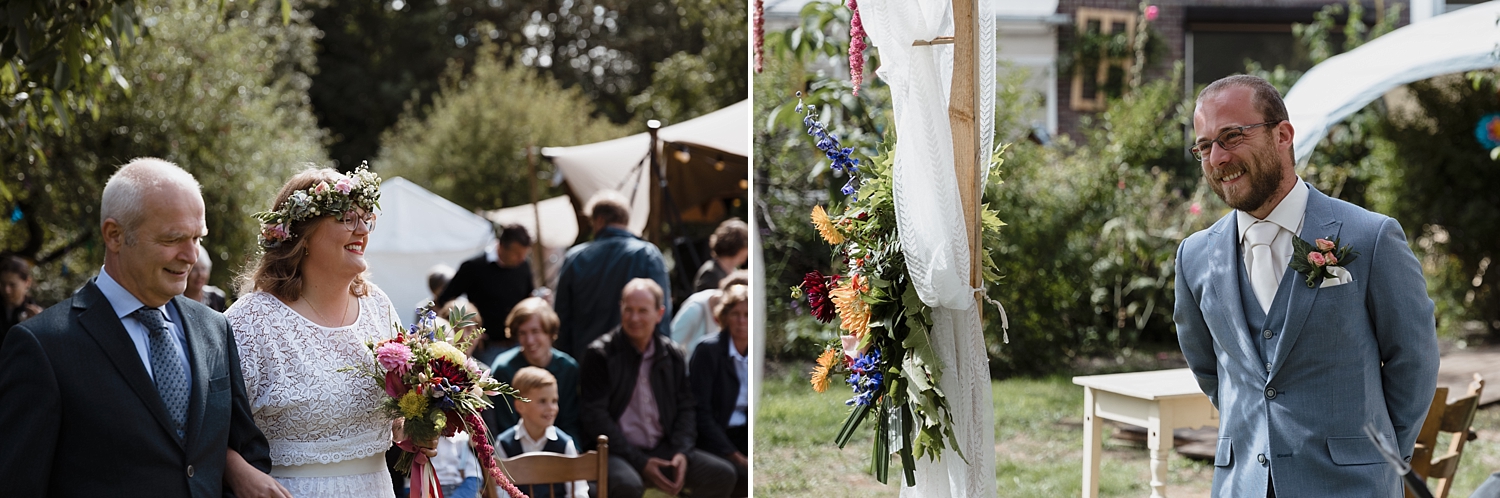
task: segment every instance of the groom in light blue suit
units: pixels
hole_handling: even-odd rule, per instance
[[[1439,362],[1432,303],[1421,270],[1396,220],[1322,194],[1295,176],[1292,154],[1293,131],[1279,93],[1263,79],[1240,75],[1215,81],[1199,95],[1193,121],[1197,140],[1191,152],[1201,161],[1207,184],[1235,211],[1182,242],[1177,255],[1174,319],[1180,344],[1193,375],[1221,414],[1213,486],[1213,497],[1299,497],[1402,498],[1402,483],[1361,428],[1369,424],[1408,461],[1434,393]],[[1309,260],[1309,254],[1294,254],[1292,239],[1337,241],[1359,255],[1325,263],[1334,275],[1307,283],[1307,276],[1288,267],[1293,259]]]

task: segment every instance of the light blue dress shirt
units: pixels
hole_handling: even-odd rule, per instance
[[[153,376],[150,358],[150,347],[148,331],[133,314],[138,309],[145,305],[113,279],[105,268],[101,268],[99,275],[94,282],[109,302],[126,330],[148,374]],[[187,357],[187,347],[180,314],[174,305],[170,302],[158,308],[164,312],[167,329],[178,342],[182,356],[181,361],[188,386],[192,385],[191,369]]]

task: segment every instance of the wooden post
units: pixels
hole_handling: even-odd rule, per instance
[[[530,171],[529,182],[531,203],[533,207],[534,217],[534,228],[532,250],[532,258],[538,269],[533,275],[534,287],[543,287],[547,284],[546,273],[546,252],[542,240],[542,226],[540,215],[537,158],[537,147],[532,146],[527,149],[528,160]]]
[[[982,280],[982,266],[979,220],[980,184],[979,174],[983,151],[978,150],[982,134],[992,130],[981,130],[977,115],[980,105],[978,59],[978,37],[977,0],[953,0],[954,36],[954,58],[949,107],[949,115],[954,145],[954,166],[967,233],[970,256],[970,287],[980,287]]]
[[[659,143],[657,134],[661,125],[658,120],[649,120],[647,124],[650,138],[648,184],[649,182],[649,207],[650,211],[642,235],[645,239],[655,244],[660,244],[661,204],[661,162],[658,151]]]

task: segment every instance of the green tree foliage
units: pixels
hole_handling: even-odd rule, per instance
[[[1477,86],[1456,75],[1412,83],[1406,87],[1420,110],[1415,113],[1394,113],[1376,129],[1379,140],[1372,140],[1382,168],[1369,170],[1372,207],[1398,219],[1423,258],[1429,280],[1429,290],[1439,305],[1440,325],[1454,332],[1466,320],[1479,320],[1490,330],[1492,339],[1500,334],[1500,287],[1496,283],[1494,263],[1500,249],[1500,167],[1474,135],[1481,117],[1500,111],[1500,94],[1493,78]]]
[[[283,26],[280,8],[272,1],[240,11],[220,11],[215,2],[151,1],[142,7],[142,24],[151,27],[152,36],[123,54],[118,65],[133,91],[113,88],[98,101],[98,119],[80,120],[63,136],[49,136],[45,146],[52,154],[47,164],[35,164],[15,173],[19,190],[20,221],[0,225],[4,249],[18,249],[39,261],[37,295],[48,303],[65,297],[96,272],[104,256],[98,240],[98,206],[103,184],[118,166],[136,157],[153,156],[175,162],[195,175],[202,185],[210,234],[204,242],[216,264],[210,281],[225,288],[256,245],[257,228],[249,214],[266,209],[282,182],[306,163],[327,161],[320,144],[323,137],[306,103],[307,77],[291,68],[311,63],[311,59],[287,60],[282,56],[299,53],[309,57],[312,30],[298,21]]]
[[[747,93],[745,4],[728,0],[658,0],[626,2],[591,0],[461,0],[372,2],[348,0],[331,0],[312,9],[312,20],[323,32],[312,96],[321,124],[334,132],[331,154],[344,166],[375,155],[382,132],[399,120],[407,100],[417,99],[416,109],[424,109],[440,86],[439,77],[451,59],[471,68],[484,41],[495,43],[501,61],[528,67],[557,81],[563,88],[578,88],[592,105],[591,113],[621,124],[641,117],[678,121],[743,100]]]
[[[590,116],[592,109],[586,96],[578,88],[562,89],[558,83],[523,66],[506,66],[491,47],[482,49],[470,75],[464,77],[456,67],[449,71],[442,90],[423,113],[411,108],[383,139],[384,146],[376,165],[385,177],[403,176],[468,209],[492,209],[530,202],[527,147],[545,145],[575,145],[628,135],[627,129]],[[543,198],[561,193],[549,184],[552,167],[538,158]]]
[[[122,77],[117,64],[123,46],[137,38],[136,7],[133,1],[58,2],[43,0],[13,0],[5,4],[0,19],[0,98],[5,104],[0,109],[0,165],[0,201],[9,204],[24,196],[16,176],[24,165],[46,164],[53,151],[48,148],[49,141],[66,131],[86,113],[98,118],[100,103],[113,87],[129,90],[129,83]]]

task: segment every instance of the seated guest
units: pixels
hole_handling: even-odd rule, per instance
[[[506,335],[517,341],[519,346],[500,354],[491,365],[492,376],[499,381],[510,383],[514,375],[524,367],[537,367],[547,370],[556,380],[559,402],[556,426],[569,434],[579,434],[578,419],[580,411],[579,398],[579,366],[573,357],[551,347],[558,335],[559,319],[544,299],[532,297],[521,301],[511,311],[505,322]],[[489,427],[501,428],[515,425],[518,420],[517,413],[509,409],[509,403],[494,396],[495,407],[485,412]]]
[[[723,331],[700,341],[691,359],[689,372],[694,396],[698,403],[698,428],[697,447],[726,459],[735,464],[737,476],[733,497],[748,496],[748,381],[747,374],[748,328],[748,293],[746,285],[734,285],[727,288],[716,309],[716,315]]]
[[[721,223],[710,237],[710,250],[712,258],[701,266],[695,276],[695,292],[718,289],[722,280],[730,273],[734,271],[748,259],[748,224],[737,218],[731,218]]]
[[[198,250],[199,254],[196,262],[188,275],[187,286],[183,296],[205,304],[210,308],[221,313],[227,309],[227,302],[225,292],[218,287],[207,284],[212,268],[212,263],[210,255],[206,248],[199,245]]]
[[[431,295],[421,299],[412,305],[412,324],[419,320],[417,313],[429,304],[437,303],[439,295],[444,288],[453,277],[455,269],[445,264],[438,264],[429,268],[427,275],[427,285]],[[467,310],[474,311],[474,307],[469,304],[464,304]]]
[[[702,338],[717,335],[721,329],[716,319],[714,313],[725,288],[734,285],[748,285],[749,281],[748,271],[738,270],[721,280],[716,288],[695,293],[685,300],[671,322],[671,330],[672,338],[677,344],[685,349],[685,356],[691,358],[697,344]]]
[[[553,425],[559,411],[559,398],[556,379],[546,370],[535,367],[525,367],[518,370],[511,385],[519,391],[519,396],[530,401],[513,400],[514,410],[520,414],[520,421],[497,436],[495,442],[497,457],[503,459],[527,453],[544,452],[574,456],[578,454],[577,446],[570,435]],[[548,486],[533,486],[528,490],[522,490],[533,498],[588,498],[588,482],[580,480],[571,483],[555,484]],[[509,496],[503,490],[496,493],[500,496]]]
[[[667,337],[654,333],[666,310],[661,287],[651,279],[637,278],[626,283],[620,297],[620,325],[592,341],[583,353],[581,378],[584,434],[591,439],[605,434],[610,442],[608,495],[619,498],[640,498],[648,485],[674,496],[687,488],[695,498],[728,497],[735,484],[734,465],[708,452],[696,449],[697,411],[686,374],[686,362],[680,350]]]
[[[0,253],[0,339],[14,325],[42,312],[43,308],[30,298],[29,290],[33,282],[31,276],[31,266],[24,258],[8,253]]]

